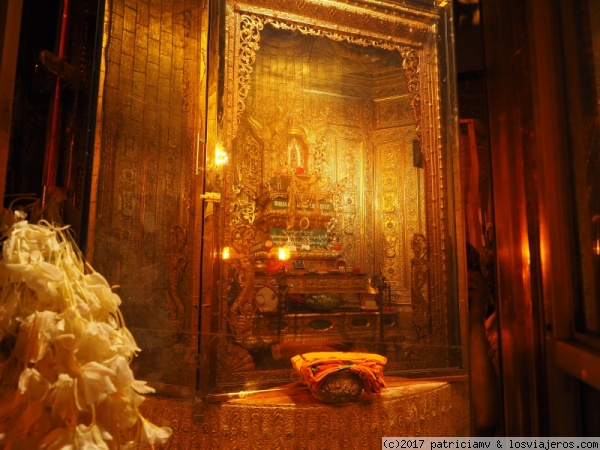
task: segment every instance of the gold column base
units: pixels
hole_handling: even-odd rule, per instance
[[[467,382],[418,381],[389,377],[380,398],[372,399],[363,393],[356,402],[332,406],[319,401],[312,396],[307,388],[287,389],[286,394],[271,396],[253,395],[205,405],[204,418],[201,423],[194,422],[191,402],[151,397],[142,405],[142,411],[147,418],[159,425],[171,426],[174,432],[166,448],[189,449],[251,448],[272,449],[290,448],[301,449],[381,448],[381,437],[390,436],[468,436],[470,429],[469,399]]]

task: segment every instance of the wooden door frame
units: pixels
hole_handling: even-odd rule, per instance
[[[561,59],[560,17],[558,0],[482,0],[483,24],[487,79],[494,208],[496,222],[497,268],[505,431],[506,436],[577,436],[581,426],[578,400],[577,379],[594,385],[600,378],[600,358],[592,351],[574,343],[573,309],[579,272],[573,251],[577,236],[572,224],[573,211],[569,199],[572,181],[568,168],[570,161],[570,145],[564,77],[564,63]]]

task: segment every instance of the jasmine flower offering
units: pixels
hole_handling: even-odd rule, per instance
[[[64,227],[58,227],[43,221],[35,225],[27,222],[23,213],[16,212],[11,224],[4,223],[2,249],[0,260],[0,447],[6,449],[133,449],[165,443],[171,434],[171,429],[150,424],[137,409],[144,399],[143,394],[155,392],[146,383],[135,379],[129,363],[139,350],[133,337],[125,325],[119,309],[122,300],[112,290],[105,278],[83,260]],[[122,432],[135,427],[135,441],[121,442]]]

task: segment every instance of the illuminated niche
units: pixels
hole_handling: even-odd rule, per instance
[[[403,10],[393,15],[374,14],[366,21],[359,6],[337,5],[337,25],[323,18],[332,16],[317,2],[290,3],[285,11],[273,11],[266,1],[251,5],[227,1],[224,51],[220,59],[225,82],[219,95],[218,141],[224,143],[230,157],[224,170],[222,195],[219,207],[219,246],[231,250],[229,258],[220,260],[212,289],[214,320],[201,332],[212,338],[215,388],[256,381],[258,370],[263,383],[290,382],[290,356],[309,351],[370,351],[387,356],[386,374],[405,374],[462,369],[456,253],[457,238],[454,234],[452,160],[454,119],[447,115],[453,97],[440,54],[446,42],[439,39],[439,10]],[[280,249],[287,249],[287,258],[278,257]]]

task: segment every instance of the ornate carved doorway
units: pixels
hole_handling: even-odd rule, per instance
[[[201,350],[204,360],[214,370],[203,378],[205,392],[253,383],[279,383],[290,380],[290,356],[312,350],[367,350],[386,354],[388,374],[446,373],[462,369],[459,260],[464,243],[455,216],[454,162],[457,124],[454,109],[453,69],[444,7],[416,5],[401,8],[370,5],[373,10],[343,2],[324,6],[318,2],[286,2],[285,7],[275,8],[268,2],[228,2],[221,13],[222,45],[211,55],[222,81],[210,103],[205,198],[210,200],[204,230],[210,230],[210,245],[204,247],[204,310]],[[226,165],[217,164],[223,153],[229,156]],[[284,261],[278,257],[278,249],[289,252]]]

